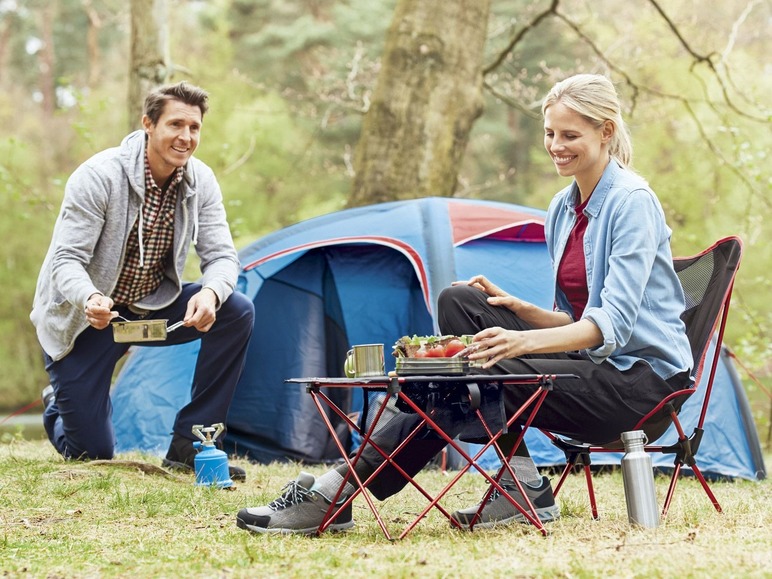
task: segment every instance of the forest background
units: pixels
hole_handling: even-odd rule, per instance
[[[388,41],[390,24],[410,23],[410,10],[446,17],[444,0],[155,0],[164,5],[172,81],[186,79],[209,90],[211,104],[197,155],[214,169],[222,187],[232,232],[239,248],[268,233],[301,220],[354,205],[430,195],[490,199],[543,208],[566,181],[558,177],[543,148],[540,100],[555,81],[577,72],[607,73],[618,86],[635,146],[634,165],[658,194],[672,228],[675,255],[694,254],[722,236],[737,234],[745,241],[745,257],[735,289],[726,342],[761,384],[743,377],[762,439],[769,439],[770,340],[770,245],[772,222],[769,95],[772,91],[769,33],[772,8],[766,0],[626,0],[454,0],[451,4],[475,10],[485,7],[480,59],[482,109],[471,115],[468,137],[452,168],[443,170],[448,186],[427,185],[375,191],[362,181],[372,171],[363,152],[374,127],[366,124],[386,86],[398,86],[411,71],[383,55],[395,54]],[[45,254],[68,175],[93,153],[116,144],[139,119],[129,117],[129,55],[144,31],[131,29],[131,3],[120,0],[0,0],[0,368],[0,413],[36,400],[47,381],[38,344],[28,317],[38,271]],[[399,142],[399,157],[408,159],[420,142]],[[148,31],[157,14],[146,13]]]

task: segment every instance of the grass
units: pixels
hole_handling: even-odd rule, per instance
[[[159,458],[138,454],[121,455],[113,462],[80,463],[63,461],[45,441],[28,441],[6,434],[0,446],[0,569],[4,577],[470,577],[772,577],[771,484],[764,482],[713,483],[712,487],[725,512],[718,515],[694,479],[682,479],[666,522],[654,531],[629,527],[619,472],[595,476],[601,520],[591,521],[583,477],[571,476],[558,497],[563,518],[549,525],[546,538],[527,525],[465,533],[450,529],[446,519],[435,509],[402,541],[388,542],[361,498],[354,501],[355,528],[350,532],[313,537],[253,535],[235,527],[235,514],[241,507],[263,505],[277,497],[282,486],[303,467],[293,464],[258,465],[233,460],[247,469],[248,480],[231,490],[195,487],[192,476],[171,475],[158,468]],[[377,506],[394,536],[427,504],[424,498],[410,488]],[[484,487],[480,476],[467,474],[442,502],[449,511],[477,502]],[[433,492],[441,488],[449,478],[436,469],[421,472],[418,480]],[[658,477],[656,482],[660,501],[666,492],[668,479]],[[317,475],[324,467],[304,467]]]

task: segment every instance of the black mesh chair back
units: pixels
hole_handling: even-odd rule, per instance
[[[729,237],[721,240],[696,256],[674,259],[674,266],[685,294],[685,310],[681,317],[685,323],[694,361],[694,372],[695,382],[699,381],[705,358],[715,331],[720,324],[719,343],[722,339],[725,322],[724,310],[728,310],[729,300],[742,253],[742,242],[736,237]]]

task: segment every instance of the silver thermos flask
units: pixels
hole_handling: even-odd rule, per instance
[[[624,445],[625,453],[621,461],[624,490],[629,520],[631,524],[648,528],[654,528],[658,526],[660,520],[653,475],[652,461],[650,455],[643,450],[647,435],[641,430],[622,432],[621,439]]]

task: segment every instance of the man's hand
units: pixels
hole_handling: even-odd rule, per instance
[[[216,319],[216,310],[218,303],[218,299],[213,290],[205,287],[191,298],[188,303],[183,325],[187,327],[192,327],[201,332],[207,332],[212,326]]]
[[[87,321],[93,327],[100,330],[106,328],[114,317],[118,317],[118,312],[112,310],[114,303],[112,299],[99,293],[95,293],[90,296],[87,301],[84,309]]]

